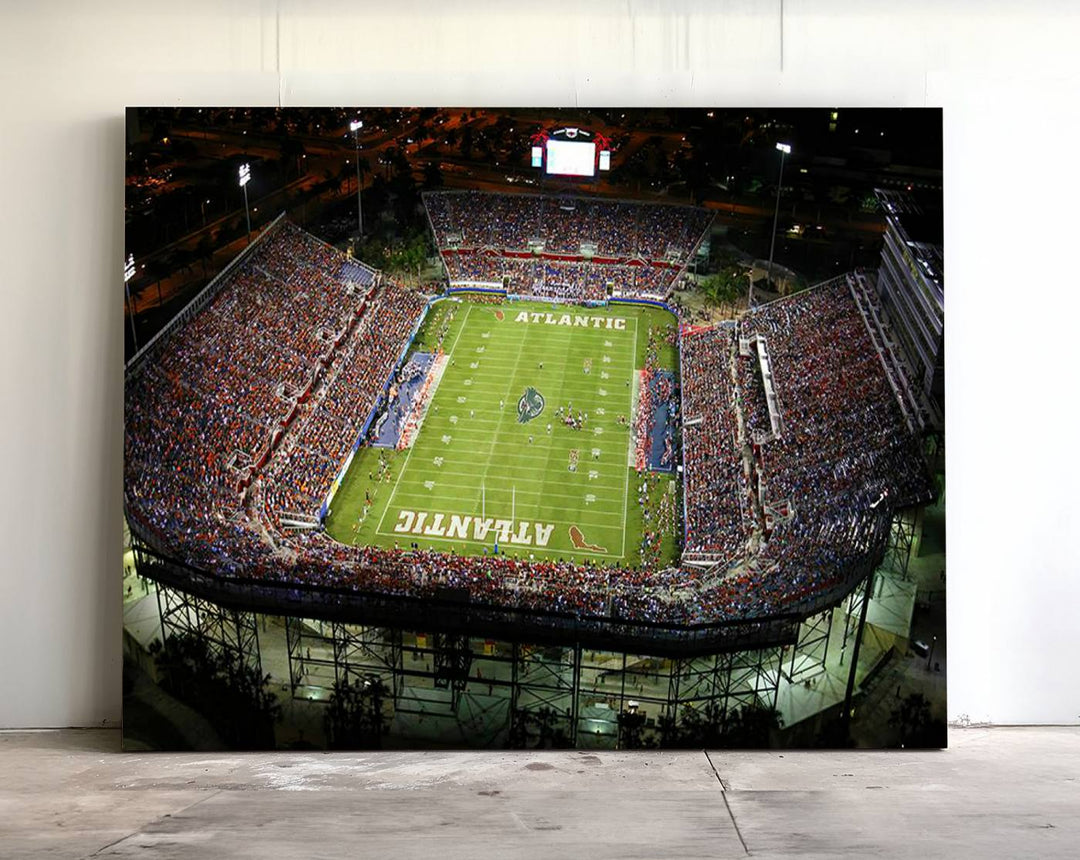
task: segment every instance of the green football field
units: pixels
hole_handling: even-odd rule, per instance
[[[361,448],[335,496],[325,525],[330,536],[345,543],[427,548],[473,555],[497,550],[509,556],[639,563],[643,516],[638,500],[640,480],[631,466],[631,429],[637,372],[644,366],[650,326],[660,329],[674,324],[674,317],[660,309],[623,306],[576,308],[537,302],[491,304],[452,299],[433,305],[414,348],[431,352],[441,332],[447,363],[413,446],[403,451]],[[567,407],[587,417],[576,430],[563,423]],[[673,346],[660,349],[660,365],[673,369],[677,362]],[[675,491],[671,477],[661,476],[652,497]]]

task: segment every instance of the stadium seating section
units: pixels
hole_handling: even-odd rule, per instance
[[[211,573],[420,596],[451,586],[493,604],[672,623],[750,619],[793,610],[846,585],[870,560],[891,510],[929,500],[930,488],[916,438],[907,429],[845,277],[756,309],[738,322],[682,332],[679,386],[685,522],[684,558],[710,559],[714,565],[650,569],[346,546],[317,529],[290,530],[288,522],[313,521],[420,319],[428,299],[396,285],[281,219],[214,285],[215,294],[196,316],[172,329],[129,374],[125,408],[125,504],[133,530],[161,551]],[[579,300],[602,295],[604,277],[642,274],[673,247],[692,249],[707,226],[707,217],[692,208],[580,200],[569,210],[559,198],[462,194],[431,194],[425,199],[440,249],[455,232],[485,252],[448,256],[462,275],[483,281],[508,273],[524,292]],[[766,337],[785,429],[779,437],[755,444],[769,429],[759,365],[740,345],[757,336]],[[624,260],[601,270],[593,263],[508,258],[488,251],[522,248],[539,235],[549,250],[570,254],[584,242],[594,242],[599,254]]]
[[[707,210],[686,206],[534,195],[510,195],[466,191],[429,193],[424,197],[436,242],[452,282],[508,283],[511,293],[576,301],[604,299],[610,292],[616,296],[661,298],[667,295],[705,236],[713,218]],[[591,249],[591,259],[583,258],[583,245]]]

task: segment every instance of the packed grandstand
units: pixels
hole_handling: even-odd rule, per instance
[[[505,285],[511,294],[558,298],[571,301],[605,300],[609,295],[666,298],[707,235],[713,216],[706,210],[694,207],[572,197],[461,191],[426,193],[425,202],[436,244],[452,283],[484,283]]]
[[[674,400],[672,456],[683,477],[682,563],[671,566],[619,566],[344,545],[316,527],[321,508],[355,444],[384,402],[384,392],[431,300],[358,263],[280,218],[210,286],[198,306],[145,348],[129,367],[125,405],[125,508],[133,532],[156,552],[209,574],[296,586],[329,586],[361,593],[421,597],[465,589],[475,604],[679,625],[763,618],[837,599],[879,555],[892,511],[930,500],[931,490],[917,438],[907,427],[854,297],[850,275],[755,309],[736,323],[678,330],[681,378],[656,396]],[[468,193],[427,195],[425,204],[452,283],[510,275],[514,292],[579,301],[603,298],[612,279],[633,295],[640,270],[677,274],[709,225],[709,213],[687,207]],[[573,256],[593,244],[604,271],[594,261],[531,259],[504,257],[538,240],[547,252]],[[641,294],[662,296],[666,284],[658,282]],[[564,292],[543,289],[556,283],[569,284]]]

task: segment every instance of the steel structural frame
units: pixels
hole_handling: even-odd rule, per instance
[[[555,739],[566,746],[617,747],[619,715],[633,709],[650,715],[645,730],[662,740],[666,729],[676,723],[685,708],[719,707],[725,729],[728,715],[742,706],[776,707],[787,652],[783,646],[678,659],[584,649],[580,646],[537,646],[525,643],[478,642],[464,637],[425,636],[383,628],[364,628],[287,618],[286,624],[293,695],[302,698],[311,687],[331,686],[333,681],[377,674],[391,691],[396,712],[451,720],[481,736],[483,717],[494,717],[497,724],[485,726],[490,745],[515,737],[530,747]],[[795,654],[820,642],[820,636],[805,634],[795,646]],[[830,612],[809,629],[816,631],[831,624]],[[433,698],[426,692],[445,689],[450,695]],[[816,651],[806,659],[822,660]]]
[[[257,618],[254,612],[230,609],[173,587],[159,584],[156,589],[159,617],[163,639],[185,634],[198,636],[206,643],[212,653],[238,665],[250,666],[262,674]]]
[[[292,697],[326,701],[333,684],[376,674],[391,692],[394,711],[453,719],[476,736],[484,716],[495,716],[496,729],[490,732],[489,745],[504,744],[516,729],[530,746],[542,741],[535,728],[539,723],[568,746],[618,747],[618,716],[634,708],[651,714],[645,731],[660,740],[686,708],[719,707],[725,729],[729,713],[746,706],[776,707],[787,654],[783,646],[683,658],[654,657],[565,646],[534,646],[523,643],[484,643],[486,654],[476,649],[476,641],[463,636],[415,636],[398,629],[332,623],[285,617],[285,626]],[[225,608],[171,587],[158,586],[158,606],[164,636],[187,634],[200,636],[217,652],[262,670],[256,614]],[[814,650],[829,633],[832,611],[811,619],[793,647],[792,662],[800,656],[815,663],[825,659]],[[423,688],[449,690],[449,699],[424,697]],[[598,706],[607,711],[606,726],[595,715]],[[859,604],[852,595],[852,611],[858,617]],[[424,668],[408,666],[407,653],[413,663],[424,662]]]
[[[829,642],[832,630],[834,608],[811,617],[800,625],[797,643],[791,650],[791,658],[786,677],[792,683],[803,676],[811,673],[815,676],[824,672],[827,659]]]
[[[905,580],[910,579],[909,566],[912,555],[917,543],[917,537],[921,529],[923,507],[894,511],[890,524],[885,554],[881,566],[900,575]]]

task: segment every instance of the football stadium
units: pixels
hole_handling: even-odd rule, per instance
[[[921,509],[936,497],[923,449],[931,415],[890,328],[873,272],[851,271],[713,325],[686,321],[668,299],[709,236],[713,212],[690,205],[557,194],[462,191],[425,192],[422,204],[446,280],[432,293],[406,285],[302,230],[283,214],[268,224],[126,367],[124,508],[138,574],[155,584],[161,631],[198,635],[216,652],[266,673],[280,661],[291,700],[327,705],[351,688],[380,685],[379,717],[405,740],[426,717],[438,742],[474,746],[538,743],[601,747],[638,745],[641,731],[674,727],[687,710],[734,719],[740,708],[781,706],[781,697],[801,695],[838,647],[851,672],[834,700],[850,704],[876,569],[890,553],[910,552]],[[268,621],[283,633],[284,653],[271,653]],[[789,723],[813,706],[782,706]]]

